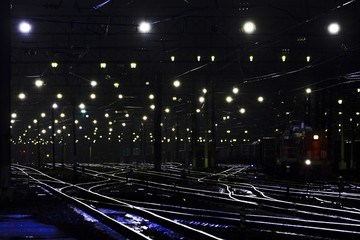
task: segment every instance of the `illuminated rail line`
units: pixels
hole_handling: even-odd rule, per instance
[[[275,231],[281,234],[295,234],[299,236],[305,232],[309,236],[325,236],[339,238],[355,236],[360,237],[360,212],[355,208],[343,209],[299,202],[287,201],[276,199],[274,194],[270,194],[273,189],[283,189],[283,186],[275,186],[249,183],[224,181],[224,176],[237,174],[245,169],[244,166],[228,169],[218,174],[192,171],[187,173],[186,179],[190,183],[182,185],[175,185],[170,182],[181,182],[183,170],[178,166],[170,166],[171,175],[168,171],[156,172],[145,168],[137,169],[127,165],[123,166],[114,164],[103,166],[89,166],[81,169],[81,173],[91,177],[94,181],[81,183],[74,185],[58,182],[52,178],[48,179],[34,170],[28,169],[37,177],[48,184],[55,184],[60,192],[66,194],[72,192],[77,192],[76,199],[87,205],[94,206],[98,209],[118,209],[122,211],[136,213],[140,211],[171,220],[177,224],[189,225],[201,222],[205,225],[212,224],[221,224],[229,226],[241,226],[254,231]],[[236,211],[221,210],[204,207],[189,207],[180,205],[159,203],[154,199],[140,200],[129,199],[125,197],[112,196],[112,191],[122,186],[129,186],[135,189],[143,189],[146,193],[160,192],[164,195],[179,196],[187,198],[203,198],[207,202],[213,202],[220,205],[224,203],[235,207]],[[292,188],[291,192],[299,190],[300,194],[304,190],[301,186]],[[164,183],[165,177],[169,183]],[[129,174],[129,168],[133,174]],[[223,189],[222,193],[219,189]]]

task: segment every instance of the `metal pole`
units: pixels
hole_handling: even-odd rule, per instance
[[[41,168],[41,157],[40,142],[41,138],[40,137],[40,127],[39,120],[37,120],[37,149],[38,163],[38,167]]]
[[[154,169],[158,171],[162,170],[161,169],[162,156],[161,135],[161,130],[162,110],[162,74],[158,73],[156,77],[156,84],[157,82],[156,91],[155,101],[154,122]]]
[[[55,128],[54,111],[54,107],[52,107],[51,115],[52,125],[52,166],[54,170],[55,168],[55,160],[56,156],[55,143]]]

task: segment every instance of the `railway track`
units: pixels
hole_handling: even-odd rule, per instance
[[[178,166],[171,166],[160,172],[155,172],[150,169],[142,168],[131,168],[122,165],[90,166],[82,168],[80,174],[86,175],[93,180],[75,184],[71,184],[44,174],[37,170],[24,166],[17,165],[13,167],[28,177],[34,183],[40,185],[59,197],[66,199],[86,212],[93,215],[117,231],[138,239],[151,239],[155,238],[139,232],[137,228],[126,226],[119,216],[129,214],[154,223],[171,232],[172,238],[197,239],[234,239],[245,232],[256,233],[262,235],[266,234],[275,235],[273,239],[290,235],[294,238],[305,239],[319,238],[328,239],[340,239],[360,236],[360,211],[355,207],[351,208],[325,207],[320,204],[312,204],[304,203],[301,199],[296,201],[277,199],[273,196],[290,194],[286,191],[282,192],[284,186],[275,186],[265,183],[256,185],[244,182],[228,182],[223,178],[243,171],[247,167],[241,166],[216,173],[210,173],[190,171],[187,175],[184,183],[183,172]],[[303,186],[292,187],[292,192],[299,190],[299,194],[304,191]],[[272,190],[278,189],[278,193],[270,197]],[[355,202],[358,195],[354,194]],[[122,213],[116,215],[113,211]]]

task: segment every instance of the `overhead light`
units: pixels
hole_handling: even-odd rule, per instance
[[[309,56],[307,56],[306,59],[307,62],[310,62],[311,57]]]
[[[238,94],[239,90],[239,88],[235,87],[232,89],[232,91],[234,94]]]
[[[85,104],[81,103],[80,105],[79,103],[79,108],[82,109],[86,108],[85,107]]]
[[[284,63],[286,60],[286,55],[282,55],[282,56],[281,58]]]
[[[134,69],[138,66],[137,65],[136,62],[131,62],[130,65],[131,68]]]
[[[253,62],[254,58],[252,55],[250,56],[249,57],[249,61],[252,62]]]
[[[178,80],[175,80],[173,83],[174,87],[178,88],[181,84],[182,83]]]
[[[146,22],[141,22],[139,25],[138,30],[142,33],[146,33],[150,32],[151,28],[151,27],[150,23]]]
[[[234,100],[233,99],[231,96],[227,96],[226,98],[226,102],[229,103],[230,103]]]
[[[333,35],[335,35],[339,33],[340,29],[340,27],[338,23],[332,23],[328,25],[328,29],[327,27],[329,33]]]
[[[199,54],[197,57],[197,61],[201,61],[201,56]]]
[[[40,79],[37,79],[35,82],[35,86],[39,88],[43,86],[44,85],[44,81]]]
[[[254,22],[250,21],[246,22],[245,22],[243,26],[243,31],[248,34],[249,34],[253,33],[256,29],[256,24],[255,26]]]
[[[104,67],[105,69],[107,64],[105,62],[101,62],[103,63],[100,63],[100,68],[104,69]]]
[[[26,95],[24,93],[20,93],[18,96],[18,98],[22,100],[26,98]]]
[[[19,26],[19,30],[21,33],[25,33],[26,34],[30,32],[31,32],[32,27],[28,22],[24,21],[20,23]]]
[[[56,62],[51,62],[51,67],[56,68],[58,67],[58,63]]]
[[[215,60],[215,56],[213,54],[211,57],[211,61],[214,62]]]
[[[175,56],[171,56],[171,61],[174,62],[175,60]]]
[[[92,87],[95,87],[97,84],[98,83],[94,80],[93,79],[90,83]]]

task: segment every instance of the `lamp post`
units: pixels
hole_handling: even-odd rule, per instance
[[[52,164],[54,170],[55,168],[56,151],[55,146],[55,123],[54,114],[55,108],[56,110],[58,106],[55,102],[52,106],[51,113],[51,117],[52,123],[51,121],[52,127]]]
[[[40,127],[39,120],[35,119],[32,121],[36,124],[37,130],[37,150],[38,164],[38,168],[42,167],[41,166],[41,158],[40,143]]]

